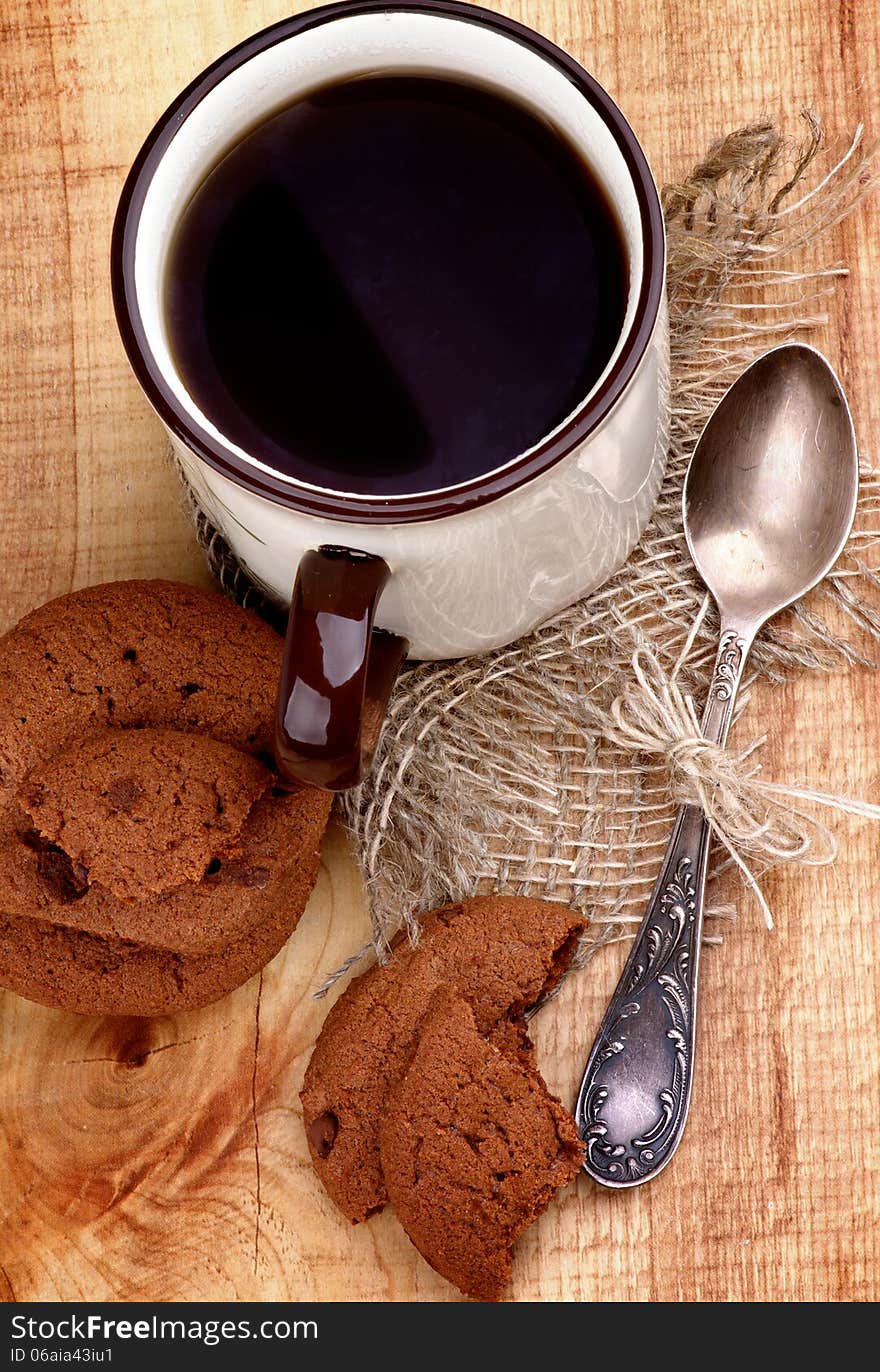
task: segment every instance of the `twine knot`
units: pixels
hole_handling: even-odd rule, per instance
[[[678,772],[691,781],[700,779],[714,766],[719,765],[720,761],[717,755],[723,751],[718,745],[699,735],[693,734],[671,741],[668,751],[668,759],[671,772]]]
[[[817,866],[833,861],[837,851],[836,840],[824,824],[798,806],[802,800],[873,819],[880,819],[880,806],[800,787],[776,784],[762,779],[754,754],[764,741],[763,737],[738,750],[725,749],[702,736],[693,699],[683,691],[674,673],[666,673],[655,650],[644,640],[640,640],[630,663],[636,684],[627,686],[611,703],[609,742],[626,753],[651,757],[668,768],[670,792],[677,803],[702,807],[714,832],[755,893],[767,923],[772,928],[770,912],[749,862],[757,860],[764,866],[775,860],[808,862]]]

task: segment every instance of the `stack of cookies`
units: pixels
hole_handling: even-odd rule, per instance
[[[332,797],[309,787],[281,791],[271,768],[271,738],[283,642],[265,622],[212,593],[164,581],[130,581],[96,586],[56,599],[32,613],[0,641],[0,984],[46,1005],[83,1013],[153,1015],[204,1005],[244,982],[279,950],[295,927],[314,883]]]
[[[580,1169],[584,1151],[573,1119],[550,1093],[536,1070],[534,1049],[526,1031],[526,1011],[554,988],[570,963],[585,921],[562,904],[494,896],[445,907],[424,919],[419,946],[399,943],[386,965],[376,966],[351,983],[329,1013],[308,1068],[301,1097],[312,1160],[320,1179],[342,1212],[354,1223],[367,1220],[390,1201],[410,1238],[433,1267],[471,1297],[498,1300],[510,1278],[513,1243]]]

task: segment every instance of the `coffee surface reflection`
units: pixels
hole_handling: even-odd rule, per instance
[[[177,365],[194,400],[226,437],[271,468],[314,485],[369,495],[404,494],[455,485],[500,466],[535,444],[576,408],[600,376],[622,331],[629,272],[617,217],[585,159],[544,121],[521,105],[480,87],[432,77],[393,75],[357,79],[317,90],[258,125],[207,174],[181,219],[169,256],[166,281],[167,323]]]

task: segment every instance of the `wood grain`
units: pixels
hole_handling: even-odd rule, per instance
[[[340,833],[328,838],[319,885],[296,935],[261,977],[206,1012],[147,1022],[75,1019],[0,994],[0,1293],[11,1299],[141,1298],[447,1300],[456,1295],[419,1260],[390,1214],[353,1230],[338,1216],[310,1173],[297,1108],[297,1088],[325,1007],[310,996],[321,975],[365,939],[366,920],[357,876]],[[696,1098],[688,1136],[674,1164],[649,1188],[610,1195],[585,1182],[556,1204],[519,1247],[513,1299],[864,1300],[878,1296],[880,1137],[877,832],[863,823],[839,822],[840,858],[833,868],[780,874],[767,884],[779,926],[765,934],[748,897],[724,948],[706,951]],[[291,10],[290,0],[223,0],[201,5],[167,0],[5,0],[2,22],[4,93],[0,171],[0,408],[5,569],[2,627],[48,596],[103,578],[158,574],[205,581],[157,426],[127,368],[113,322],[106,266],[110,223],[124,172],[147,129],[181,86],[223,49]],[[718,0],[709,7],[682,0],[528,0],[495,6],[546,31],[599,76],[638,129],[660,180],[684,171],[719,133],[764,116],[793,127],[803,103],[823,113],[831,135],[845,137],[859,119],[878,129],[879,7],[845,0]],[[753,702],[752,714],[770,734],[766,772],[877,798],[880,733],[874,676],[859,672],[793,682]],[[878,455],[880,393],[875,376],[880,329],[879,208],[873,203],[837,230],[828,252],[853,267],[818,341],[841,367],[866,453]],[[552,1086],[568,1100],[622,954],[611,948],[539,1018],[539,1056]]]

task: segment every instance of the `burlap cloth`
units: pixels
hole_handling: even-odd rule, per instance
[[[708,414],[731,381],[760,351],[824,322],[823,302],[845,267],[817,261],[816,249],[873,184],[872,154],[857,135],[837,159],[825,149],[816,117],[805,113],[803,141],[790,143],[771,125],[748,126],[717,142],[683,182],[664,187],[671,336],[671,432],[667,472],[655,513],[636,551],[609,583],[520,642],[480,658],[410,666],[400,676],[370,779],[339,802],[365,878],[377,952],[403,923],[415,934],[419,915],[449,900],[488,890],[559,899],[583,909],[592,920],[580,963],[602,943],[631,935],[647,902],[678,802],[704,803],[718,837],[711,874],[736,861],[770,921],[756,878],[773,862],[828,862],[835,854],[833,836],[816,817],[817,800],[872,815],[875,808],[767,782],[758,773],[759,738],[726,754],[701,744],[696,720],[716,646],[717,617],[686,553],[681,526],[681,487],[688,459]],[[836,572],[807,600],[762,631],[751,658],[751,671],[777,682],[793,671],[866,663],[857,645],[880,636],[880,620],[866,597],[877,577],[866,561],[878,527],[880,474],[864,466],[857,529]],[[279,613],[249,581],[203,513],[193,508],[197,531],[213,571],[229,594],[278,620]]]

